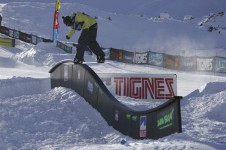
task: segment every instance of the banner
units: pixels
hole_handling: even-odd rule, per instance
[[[6,46],[11,47],[15,47],[15,39],[5,38],[0,37],[0,46]]]
[[[214,71],[214,57],[197,57],[197,71]]]
[[[72,47],[67,45],[68,44],[66,44],[62,42],[57,40],[56,45],[56,47],[58,47],[65,51],[67,53],[72,53]]]
[[[224,73],[226,72],[226,58],[220,57],[215,57],[215,72],[219,72]]]
[[[61,7],[61,5],[60,0],[56,0],[55,12],[54,15],[53,30],[53,42],[56,42],[58,38],[59,32],[58,34],[59,24],[58,18],[59,16],[59,11]]]
[[[160,66],[163,67],[164,55],[160,53],[153,52],[149,52],[148,60],[148,64],[156,66]]]
[[[179,56],[177,56],[165,54],[164,57],[165,55],[164,60],[164,66],[165,68],[177,70],[178,69],[180,65]]]
[[[148,58],[148,52],[143,52],[145,53],[135,53],[134,63],[141,64],[147,64]]]
[[[188,71],[196,71],[197,62],[196,61],[196,57],[193,56],[191,57],[180,56],[179,59],[179,63],[180,61],[179,66],[179,70]]]
[[[177,76],[174,74],[122,74],[124,73],[116,74],[102,73],[98,73],[98,75],[101,79],[110,92],[114,95],[130,97],[132,98],[146,100],[167,100],[172,98],[177,95]]]

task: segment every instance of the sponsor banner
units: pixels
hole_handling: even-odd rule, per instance
[[[11,47],[15,47],[15,40],[14,39],[6,38],[1,38],[0,36],[0,46],[6,46]]]
[[[4,34],[13,38],[18,39],[25,42],[29,43],[36,44],[40,42],[54,42],[50,39],[46,39],[41,37],[39,37],[29,34],[22,32],[12,29],[2,26],[0,26],[0,33]],[[36,40],[35,40],[32,38],[36,37]]]
[[[20,32],[15,30],[14,30],[13,34],[13,38],[18,39],[19,39]]]
[[[123,62],[128,63],[133,63],[134,61],[134,53],[132,52],[124,51],[123,60]]]
[[[146,137],[146,136],[147,130],[146,132],[147,124],[147,117],[145,116],[140,116],[140,137]]]
[[[157,123],[157,128],[158,130],[162,130],[174,127],[175,112],[174,107],[170,107],[168,108],[167,109],[167,110],[159,112],[158,114],[157,112],[157,120],[156,125]]]
[[[9,30],[9,37],[15,38],[14,37],[14,30],[10,29]]]
[[[213,57],[205,58],[197,57],[197,71],[213,71],[214,69],[214,64],[213,66],[214,62],[214,58]]]
[[[67,45],[67,44],[64,43],[60,41],[57,41],[56,46],[57,47],[58,47],[63,50],[67,53],[72,53],[72,47]]]
[[[26,33],[20,32],[19,34],[19,38],[22,42],[23,41],[27,43],[31,43],[32,40],[31,35]]]
[[[123,50],[115,49],[111,48],[110,51],[110,59],[113,60],[123,61],[123,55],[124,51]]]
[[[148,52],[144,52],[146,53],[135,53],[134,59],[134,63],[143,64],[147,64],[148,56]]]
[[[218,72],[226,73],[226,58],[220,57],[215,57],[215,71]]]
[[[110,92],[114,95],[130,97],[132,98],[146,100],[167,100],[172,98],[177,95],[177,80],[176,75],[172,74],[110,74],[100,73],[98,74]]]
[[[37,37],[36,43],[37,41],[36,45],[37,44],[41,42],[44,42],[44,39],[40,37]]]
[[[164,61],[165,68],[172,69],[178,69],[180,64],[179,61],[179,56],[177,56],[169,55],[165,54]]]
[[[110,60],[110,49],[108,48],[102,48],[102,49],[105,54],[105,59]]]
[[[37,43],[37,37],[32,35],[31,38],[31,43],[36,45]]]
[[[179,66],[180,70],[187,71],[196,71],[196,67],[197,65],[196,61],[196,57],[188,57],[180,56],[180,68]]]
[[[155,66],[159,66],[163,67],[163,65],[164,55],[162,53],[150,52],[149,53],[148,60],[148,64],[154,65]]]
[[[4,34],[8,36],[9,36],[9,28],[2,26],[0,26],[0,33]]]

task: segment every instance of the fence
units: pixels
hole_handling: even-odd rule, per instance
[[[48,39],[44,38],[34,35],[26,33],[13,29],[3,26],[0,26],[0,33],[1,33],[15,39],[18,39],[27,43],[30,43],[35,45],[39,43],[40,42],[54,42],[50,39]]]

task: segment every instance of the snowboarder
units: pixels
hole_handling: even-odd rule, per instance
[[[97,23],[95,19],[90,16],[86,14],[81,12],[76,12],[78,13],[72,13],[72,15],[70,16],[63,16],[62,18],[65,25],[71,27],[71,30],[67,33],[66,38],[69,39],[72,37],[76,30],[80,31],[81,30],[82,30],[81,34],[78,40],[78,44],[77,51],[76,55],[74,59],[74,63],[83,63],[84,59],[84,52],[87,46],[90,48],[97,57],[97,62],[100,63],[104,63],[105,61],[105,55],[103,51],[96,40],[97,32]]]

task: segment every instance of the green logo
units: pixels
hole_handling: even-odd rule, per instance
[[[131,114],[126,114],[126,118],[129,119],[131,118]]]
[[[172,126],[173,124],[173,117],[174,109],[172,109],[171,112],[170,112],[159,119],[157,121],[157,127],[161,130]]]

